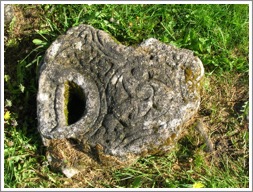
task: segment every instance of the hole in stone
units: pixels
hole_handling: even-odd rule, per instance
[[[153,71],[149,71],[148,73],[149,79],[152,79],[154,75],[154,72]]]
[[[75,83],[71,81],[67,81],[65,84],[65,96],[64,94],[65,100],[65,106],[64,111],[67,123],[67,125],[69,125],[73,124],[79,120],[83,115],[85,110],[86,105],[86,101],[85,96],[81,87]]]

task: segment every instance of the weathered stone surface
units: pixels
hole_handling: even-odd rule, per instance
[[[4,24],[8,25],[12,20],[14,16],[14,12],[13,5],[9,4],[5,4],[4,7]]]
[[[130,157],[136,157],[144,155],[165,152],[169,150],[175,141],[179,138],[182,129],[197,112],[200,102],[200,82],[204,74],[204,70],[201,61],[193,55],[192,51],[184,49],[178,49],[170,45],[164,44],[153,38],[147,40],[135,47],[127,47],[118,43],[106,33],[87,25],[80,25],[69,30],[66,34],[59,37],[47,50],[40,70],[39,83],[39,89],[37,97],[38,128],[45,145],[49,146],[51,141],[58,139],[73,139],[81,146],[81,150],[86,151],[87,147],[102,159],[102,156],[115,158],[122,162],[128,161]]]

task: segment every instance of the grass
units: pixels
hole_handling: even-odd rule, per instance
[[[248,125],[249,95],[249,5],[131,5],[46,5],[14,5],[15,16],[10,25],[5,27],[5,35],[4,50],[5,54],[4,73],[4,133],[4,188],[17,188],[30,187],[34,188],[91,187],[110,187],[137,188],[141,187],[178,188],[203,187],[210,188],[249,188],[249,129]],[[201,107],[197,118],[203,119],[214,147],[214,152],[206,152],[206,143],[196,129],[194,123],[185,130],[184,135],[175,145],[174,150],[163,156],[150,156],[140,159],[134,164],[128,167],[116,170],[89,169],[86,175],[67,179],[61,173],[51,170],[46,159],[46,153],[37,130],[36,113],[37,73],[38,66],[47,48],[60,34],[64,34],[70,27],[79,25],[81,23],[89,24],[109,33],[124,45],[136,45],[148,38],[153,37],[163,42],[173,44],[179,47],[190,49],[203,61],[206,73],[203,89]]]

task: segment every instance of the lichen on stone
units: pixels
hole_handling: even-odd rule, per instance
[[[179,138],[186,125],[190,123],[197,112],[200,104],[200,96],[201,84],[204,74],[204,69],[202,63],[190,50],[177,48],[152,38],[146,40],[138,46],[125,46],[116,41],[109,35],[88,25],[82,25],[71,28],[65,35],[61,36],[47,49],[40,72],[37,110],[39,123],[38,128],[45,144],[52,155],[56,149],[52,143],[59,141],[68,142],[73,139],[78,146],[78,153],[88,154],[100,163],[110,165],[125,165],[135,161],[139,157],[151,154],[160,154],[168,152]],[[76,165],[85,166],[78,159],[83,158],[78,155]],[[69,174],[73,174],[70,164],[63,166],[68,166],[66,170],[71,170]],[[69,145],[73,150],[77,150],[73,145]],[[63,146],[62,150],[66,152]]]

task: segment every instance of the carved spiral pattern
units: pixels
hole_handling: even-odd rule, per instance
[[[137,154],[148,153],[156,150],[165,151],[170,148],[170,143],[180,135],[180,129],[198,110],[200,100],[199,91],[200,81],[204,73],[201,61],[189,50],[179,49],[162,43],[154,39],[148,39],[135,48],[118,44],[106,33],[86,25],[80,25],[69,30],[66,35],[60,36],[47,51],[41,68],[39,86],[38,103],[39,130],[43,139],[72,138],[77,139],[81,142],[86,142],[93,146],[102,145],[105,153],[121,157],[132,153]],[[63,84],[67,81],[73,81],[82,88],[86,98],[86,111],[79,121],[71,125],[66,125],[64,117],[64,91]]]

